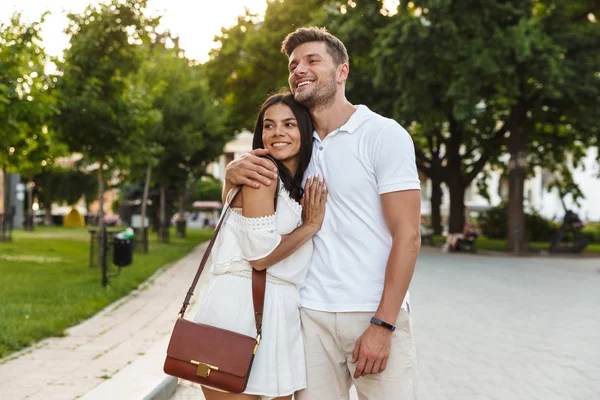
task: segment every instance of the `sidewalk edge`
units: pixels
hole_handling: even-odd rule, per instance
[[[168,400],[172,397],[176,390],[178,385],[177,378],[170,376],[164,379],[160,384],[155,387],[151,393],[146,396],[143,400]]]

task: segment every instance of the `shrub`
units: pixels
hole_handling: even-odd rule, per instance
[[[526,227],[527,231],[528,241],[549,242],[552,238],[552,237],[556,232],[558,228],[549,220],[536,213],[532,214],[526,214]]]
[[[593,243],[600,243],[600,223],[589,223],[582,228],[582,232],[586,238],[587,238]]]
[[[508,235],[507,208],[507,203],[501,203],[500,205],[484,212],[478,217],[478,222],[483,235],[491,239],[506,239]]]
[[[479,217],[478,221],[483,234],[487,237],[493,239],[506,239],[508,236],[508,204],[503,201],[500,205],[485,212]],[[536,213],[525,213],[525,221],[528,241],[536,241],[549,242],[558,228],[549,220]]]

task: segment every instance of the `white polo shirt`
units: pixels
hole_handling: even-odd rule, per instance
[[[315,131],[312,158],[304,178],[318,174],[324,177],[329,192],[325,217],[321,230],[313,237],[314,251],[305,284],[300,290],[302,307],[321,311],[336,312],[374,312],[378,308],[383,290],[386,267],[392,244],[392,238],[383,216],[380,195],[386,193],[414,189],[420,190],[413,142],[409,134],[395,121],[376,114],[362,104],[345,124],[321,140]],[[408,292],[401,307],[407,308]]]

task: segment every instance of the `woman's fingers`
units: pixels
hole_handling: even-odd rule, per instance
[[[326,198],[327,189],[326,184],[323,178],[317,175],[315,176],[309,176],[305,183],[304,193],[303,197],[305,206],[309,207],[312,206],[320,206]]]
[[[304,194],[305,201],[305,205],[310,206],[311,201],[312,203],[311,192],[311,188],[313,176],[309,176],[306,181],[305,185]],[[308,205],[307,203],[308,201]]]
[[[322,201],[322,195],[324,182],[323,177],[320,177],[319,180],[318,184],[318,188],[316,196],[317,204],[319,204],[320,205]]]
[[[318,198],[320,197],[320,193],[319,186],[320,179],[319,175],[316,175],[313,179],[311,186],[311,190],[312,202],[314,204],[318,204]]]

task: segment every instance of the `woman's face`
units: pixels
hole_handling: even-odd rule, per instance
[[[291,109],[286,105],[282,103],[278,103],[269,107],[264,114],[262,140],[264,146],[274,158],[285,163],[286,161],[297,160],[301,145],[301,135],[296,118]]]

